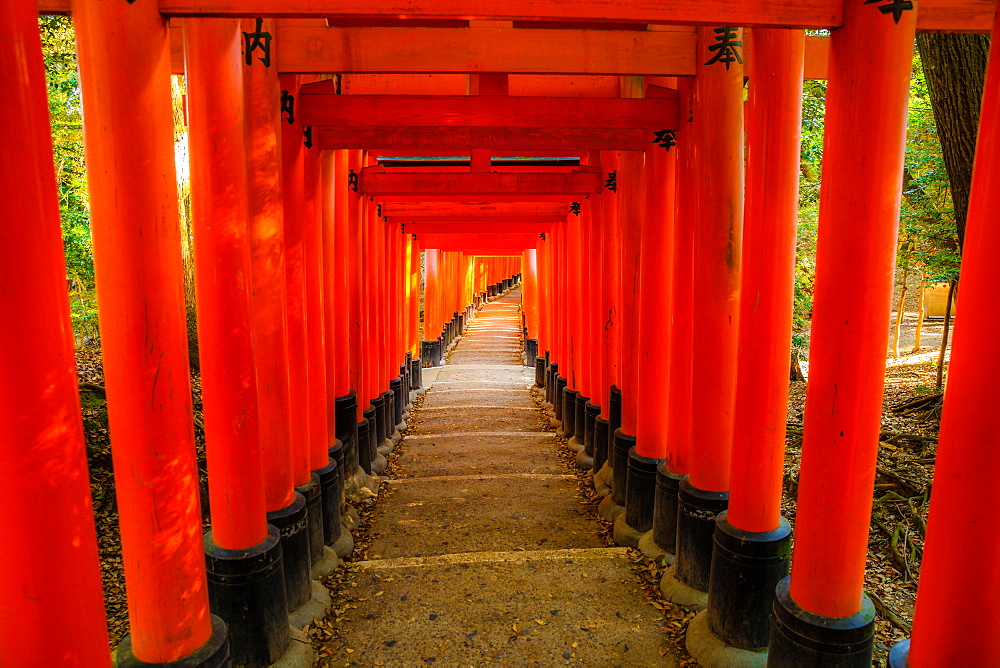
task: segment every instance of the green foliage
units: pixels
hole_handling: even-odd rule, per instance
[[[85,338],[95,340],[99,337],[97,323],[93,260],[82,126],[81,99],[72,22],[68,17],[42,15],[39,20],[47,82],[53,146],[53,155],[56,172],[72,320],[77,342],[82,343]]]

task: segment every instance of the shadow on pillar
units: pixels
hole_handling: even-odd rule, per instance
[[[152,666],[159,668],[227,668],[234,664],[231,655],[226,623],[213,613],[211,619],[212,630],[209,638],[203,646],[188,656],[173,662],[152,664],[141,661],[135,657],[132,651],[131,637],[127,636],[118,646],[115,665],[120,668],[148,668]],[[287,634],[289,628],[286,616],[283,620]]]
[[[657,468],[664,460],[638,455],[635,445],[627,452],[626,478],[625,511],[614,520],[613,538],[618,546],[638,547],[644,534],[651,532],[653,525]]]
[[[707,604],[716,520],[719,514],[728,508],[728,492],[713,492],[698,489],[691,484],[688,476],[684,476],[679,483],[678,502],[679,503],[675,560],[674,566],[663,575],[660,587],[664,597],[679,605],[703,610]]]

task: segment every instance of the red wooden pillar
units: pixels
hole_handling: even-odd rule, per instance
[[[3,621],[0,625],[0,664],[14,666],[43,665],[110,666],[110,659],[76,373],[49,122],[45,81],[36,2],[15,0],[0,7],[0,29],[5,37],[0,44],[0,83],[8,98],[0,108],[0,127],[4,128],[4,156],[0,161],[0,191],[6,204],[5,223],[0,226],[0,282],[5,315],[13,324],[0,332],[0,382],[5,389],[0,398],[0,463],[7,477],[0,498],[13,537],[0,557],[0,599],[3,603]]]
[[[753,32],[753,47],[749,61],[751,80],[747,113],[748,175],[739,343],[740,363],[738,374],[732,458],[732,484],[728,511],[721,512],[715,529],[708,611],[696,624],[707,623],[709,630],[724,643],[745,650],[758,651],[767,647],[770,628],[771,591],[787,573],[790,550],[790,525],[780,516],[794,283],[801,116],[801,90],[804,61],[804,36],[801,30],[760,29]]]
[[[641,194],[645,201],[644,215],[639,222],[641,262],[639,270],[638,297],[639,322],[637,363],[638,395],[636,410],[636,447],[629,452],[624,513],[616,523],[615,537],[617,543],[638,546],[643,533],[654,530],[654,507],[657,491],[657,469],[664,460],[667,448],[667,427],[671,418],[667,411],[670,379],[669,356],[672,313],[673,231],[674,226],[675,152],[654,145],[646,152],[644,190]],[[655,533],[645,539],[667,552],[673,552],[673,544],[657,543]],[[676,522],[676,516],[661,511],[658,523]],[[657,533],[673,537],[672,527],[667,526]]]
[[[566,345],[565,366],[561,372],[568,382],[562,394],[562,429],[569,442],[570,448],[575,451],[581,450],[583,445],[576,428],[577,405],[581,396],[583,370],[582,341],[583,331],[582,320],[582,272],[581,268],[582,242],[581,214],[570,213],[567,217],[564,246],[565,258],[565,278],[564,289],[566,309]]]
[[[295,121],[294,102],[298,94],[299,77],[295,75],[281,75],[279,81],[281,91],[280,96],[283,105],[292,104],[292,113],[282,111],[280,119],[282,184],[282,218],[283,222],[286,287],[288,352],[289,422],[293,484],[297,487],[308,484],[311,478],[310,457],[308,446],[309,428],[308,360],[305,303],[305,273],[303,248],[304,204],[304,150],[301,129]]]
[[[294,494],[291,464],[291,445],[288,366],[286,280],[279,138],[277,131],[280,120],[280,95],[276,70],[261,63],[245,68],[244,79],[247,110],[246,134],[247,138],[251,244],[253,281],[254,342],[260,415],[261,440],[264,459],[266,505],[269,513],[293,504]],[[244,31],[255,32],[254,20],[244,21]],[[274,26],[265,21],[260,30],[269,32]]]
[[[813,632],[816,616],[838,618],[838,632],[827,639],[831,645],[845,643],[857,648],[852,657],[858,665],[870,663],[874,613],[862,590],[882,404],[885,356],[888,336],[906,126],[906,110],[916,16],[914,10],[885,13],[873,4],[845,4],[844,26],[831,35],[823,182],[810,354],[810,366],[791,582],[780,583],[775,611],[778,616],[771,640],[771,654],[796,656],[798,645],[789,640]]]
[[[692,136],[697,182],[698,214],[694,235],[694,321],[698,323],[698,336],[694,338],[693,355],[699,362],[699,373],[693,375],[692,457],[689,477],[680,482],[676,565],[673,574],[680,583],[700,593],[708,590],[712,550],[711,537],[717,514],[725,509],[728,488],[736,378],[743,201],[743,73],[741,50],[742,33],[735,27],[699,28],[698,64],[693,93],[692,114],[698,125]]]
[[[224,649],[224,624],[215,629],[209,613],[197,478],[182,283],[170,91],[170,48],[167,21],[152,4],[73,2],[83,100],[87,118],[85,132],[93,240],[107,392],[131,628],[123,653],[150,663],[178,661],[213,643]]]
[[[346,207],[342,210],[338,205],[338,215],[343,211],[343,232],[346,237],[346,242],[343,246],[345,254],[343,265],[348,271],[347,281],[350,288],[349,333],[350,366],[351,370],[350,385],[351,389],[356,395],[356,418],[359,423],[363,420],[363,413],[367,400],[364,394],[364,358],[366,347],[363,326],[365,293],[363,267],[363,247],[362,198],[351,184],[351,177],[359,174],[364,158],[363,151],[348,151],[347,167],[343,182],[336,185],[346,196]],[[338,233],[342,229],[338,218]],[[336,248],[341,248],[341,244],[336,243]]]
[[[420,345],[420,308],[421,254],[419,245],[413,235],[407,234],[406,239],[409,257],[408,292],[408,349],[414,359],[419,359],[421,354]]]
[[[433,249],[426,249],[424,253],[425,257],[424,300],[423,337],[423,353],[424,365],[430,367],[437,366],[441,358],[441,343],[439,339],[439,311],[437,302],[439,290],[440,251]]]
[[[525,325],[527,332],[525,336],[526,365],[534,368],[538,350],[539,324],[539,313],[540,307],[539,290],[538,253],[535,248],[523,250],[524,277],[522,283],[522,300],[525,317]]]
[[[242,35],[237,20],[189,20],[184,28],[192,186],[192,214],[195,236],[195,274],[198,303],[199,341],[212,518],[212,540],[224,549],[237,550],[252,547],[267,538],[262,467],[258,426],[256,376],[254,367],[250,299],[250,244],[247,226],[246,150],[244,145],[241,55]]]
[[[997,565],[1000,561],[1000,545],[993,523],[999,512],[994,486],[999,471],[995,448],[998,436],[994,414],[996,403],[995,371],[1000,363],[993,340],[998,324],[998,315],[990,297],[995,281],[995,250],[1000,239],[995,221],[1000,184],[997,153],[1000,148],[1000,52],[992,50],[987,71],[960,276],[962,317],[956,321],[943,411],[924,556],[922,563],[912,638],[908,652],[905,644],[893,649],[890,665],[908,665],[917,668],[947,665],[1000,665],[1000,617],[995,601],[999,587]],[[993,27],[993,36],[1000,35],[1000,16]]]

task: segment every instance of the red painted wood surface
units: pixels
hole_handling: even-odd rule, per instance
[[[343,128],[452,127],[581,128],[656,129],[675,129],[679,121],[676,99],[565,98],[551,97],[416,95],[337,95],[324,82],[302,86],[297,111],[305,125]]]
[[[409,203],[389,202],[382,205],[382,211],[384,216],[401,218],[400,222],[441,222],[452,217],[463,219],[469,217],[502,216],[528,217],[533,220],[538,216],[559,216],[560,220],[551,222],[561,222],[565,218],[566,206],[556,203],[520,203],[472,202],[426,203],[417,202]]]
[[[84,125],[94,254],[104,366],[130,620],[134,655],[147,663],[171,662],[191,654],[205,643],[211,635],[193,428],[175,173],[167,23],[151,4],[83,2],[73,4],[83,103],[88,122]]]
[[[639,312],[638,295],[640,291],[640,238],[631,227],[645,216],[644,185],[644,161],[642,153],[628,151],[622,154],[617,181],[618,185],[619,255],[620,279],[618,283],[619,329],[620,333],[619,344],[620,348],[618,385],[622,392],[622,429],[624,434],[636,436],[638,379],[638,342]]]
[[[804,38],[800,31],[758,29],[754,33],[754,50],[747,59],[752,75],[747,112],[747,183],[740,313],[739,360],[734,428],[730,494],[727,519],[734,526],[745,531],[764,532],[778,529],[782,491],[794,290],[801,118],[802,114],[801,90]]]
[[[698,213],[695,231],[694,282],[694,322],[699,323],[692,350],[699,369],[693,376],[692,402],[693,406],[690,483],[698,489],[720,493],[728,490],[737,362],[741,249],[743,214],[743,66],[736,62],[707,64],[706,60],[695,79],[692,114],[702,123],[695,137]],[[713,53],[708,47],[717,43],[713,29],[699,28],[700,49],[709,59]]]
[[[541,195],[546,196],[579,197],[598,192],[601,181],[600,176],[597,172],[581,171],[569,173],[387,173],[365,169],[360,174],[360,193],[382,199],[388,196],[414,196],[425,195],[425,202],[436,196],[459,197],[490,197],[494,195],[505,195],[517,198]],[[520,198],[511,201],[526,201]]]
[[[603,220],[597,225],[601,235],[601,261],[600,265],[601,279],[601,344],[603,348],[602,357],[604,365],[603,377],[604,381],[600,397],[601,417],[606,420],[610,420],[610,388],[618,382],[619,336],[619,316],[617,309],[620,276],[619,272],[620,264],[618,214],[619,206],[617,193],[610,195],[606,193],[601,196],[606,199],[603,209]],[[603,170],[619,172],[621,153],[605,151],[601,153],[601,162]]]
[[[649,130],[593,128],[589,129],[487,127],[473,128],[389,127],[381,128],[331,128],[319,126],[313,129],[316,145],[322,149],[355,149],[366,148],[376,152],[403,151],[409,156],[423,152],[468,154],[471,149],[490,149],[496,152],[515,152],[519,155],[530,155],[524,152],[574,155],[579,151],[587,148],[614,150],[644,150],[653,139]]]
[[[280,91],[277,72],[255,59],[252,67],[244,67],[244,86],[246,106],[246,141],[248,149],[248,167],[253,293],[251,303],[254,315],[254,351],[256,364],[261,441],[264,459],[266,507],[269,512],[284,508],[293,502],[294,494],[291,465],[292,447],[289,400],[286,280],[283,209],[280,166]],[[254,20],[244,20],[243,31],[254,30]],[[273,28],[265,21],[264,30]]]
[[[1000,236],[995,217],[1000,201],[1000,166],[997,153],[1000,143],[1000,52],[993,51],[988,66],[961,269],[962,315],[955,325],[927,533],[908,664],[916,668],[943,665],[1000,665],[1000,615],[994,594],[1000,589],[1000,542],[991,527],[999,511],[995,491],[999,460],[995,448],[999,435],[994,415],[997,391],[993,376],[1000,362],[993,340],[1000,322],[990,297],[995,281],[995,252]],[[1000,18],[993,33],[1000,36]]]
[[[479,222],[459,223],[405,223],[405,229],[407,233],[418,234],[464,234],[486,232],[501,232],[507,234],[536,234],[548,232],[553,226],[552,224],[526,223],[505,223],[501,225]]]
[[[191,171],[191,200],[195,242],[195,280],[198,314],[199,350],[213,542],[225,549],[247,549],[267,539],[252,331],[250,249],[244,130],[242,36],[238,20],[210,19],[196,22],[186,28],[189,143]]]
[[[441,215],[417,215],[384,216],[387,223],[407,223],[407,229],[411,229],[410,225],[419,226],[422,230],[432,225],[436,228],[446,229],[458,225],[489,225],[508,230],[510,224],[535,226],[543,231],[552,225],[562,222],[565,218],[564,214],[538,216],[524,215],[451,215],[443,214]]]
[[[38,18],[33,2],[17,0],[0,5],[0,27],[5,37],[0,43],[0,84],[8,96],[0,111],[0,128],[4,129],[4,152],[0,158],[0,193],[6,203],[0,237],[0,300],[12,325],[0,330],[0,425],[0,462],[5,478],[0,497],[11,539],[0,554],[0,599],[3,609],[0,625],[0,664],[9,666],[58,665],[109,667],[110,661],[84,434],[82,426],[66,278]]]
[[[823,184],[821,199],[807,397],[790,594],[808,612],[833,617],[851,616],[860,610],[884,386],[885,352],[887,348],[905,140],[906,120],[915,16],[905,11],[898,24],[868,4],[847,4],[844,28],[831,36],[830,82],[828,87]],[[851,148],[850,144],[867,147],[863,153]]]

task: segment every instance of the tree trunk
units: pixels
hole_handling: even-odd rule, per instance
[[[908,240],[904,240],[900,245],[900,250],[905,250],[906,254],[904,257],[903,270],[901,281],[901,288],[893,331],[892,348],[892,355],[895,360],[899,360],[899,344],[900,332],[905,312],[905,299],[908,288],[907,281],[908,283],[909,263],[913,248],[913,243]]]
[[[928,87],[944,161],[949,177],[960,247],[963,242],[980,110],[990,39],[990,35],[976,34],[917,33],[917,43]]]
[[[949,284],[949,290],[946,303],[945,316],[937,370],[936,389],[941,390],[943,386],[945,357],[948,346],[950,324],[957,282],[953,279]]]
[[[918,317],[915,333],[915,341],[912,353],[918,353],[921,346],[922,330],[925,313],[925,303],[926,277],[925,273],[921,268],[917,311]]]

